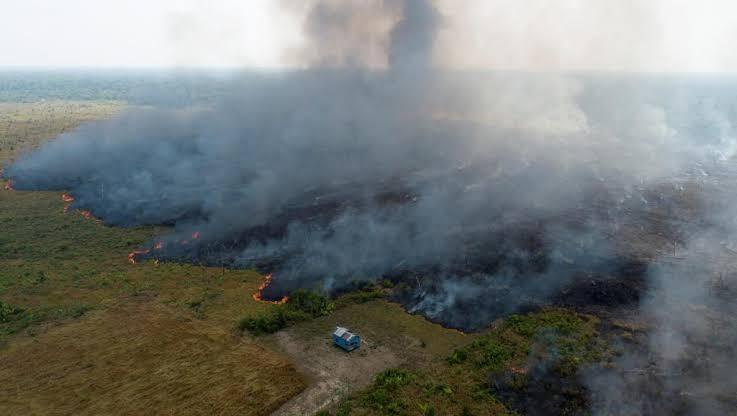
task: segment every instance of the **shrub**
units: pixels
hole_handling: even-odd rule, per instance
[[[334,309],[335,305],[325,296],[321,294],[304,290],[297,290],[291,294],[289,300],[286,304],[280,305],[258,315],[245,317],[239,322],[238,327],[241,331],[247,330],[254,335],[261,335],[274,333],[294,323],[312,319],[330,314]]]
[[[420,404],[419,407],[420,413],[424,416],[435,416],[436,412],[435,413],[435,409],[432,405],[428,404]]]
[[[254,335],[261,335],[274,333],[286,327],[291,324],[302,321],[309,320],[311,316],[303,312],[283,307],[278,307],[270,311],[254,316],[245,317],[239,323],[239,330],[247,330]]]
[[[447,359],[447,362],[451,365],[459,364],[463,362],[465,362],[468,357],[468,353],[463,349],[462,349],[454,351]]]
[[[377,375],[373,384],[368,390],[360,394],[356,401],[359,406],[373,410],[372,414],[395,415],[402,415],[407,414],[407,403],[403,400],[399,390],[403,387],[412,383],[416,379],[415,375],[407,371],[400,369],[389,369]],[[348,402],[343,405],[338,413],[340,415],[346,415],[350,414],[351,403]]]
[[[468,406],[464,406],[461,413],[461,416],[473,416],[473,414]]]
[[[318,293],[300,289],[294,292],[290,295],[289,300],[285,305],[287,309],[303,312],[313,317],[325,316],[331,313],[335,307],[334,303],[326,296]]]
[[[21,309],[13,306],[0,301],[0,323],[7,323],[13,321],[24,311]]]
[[[376,377],[375,384],[378,387],[386,388],[391,390],[395,390],[400,387],[407,385],[413,381],[414,381],[414,375],[402,369],[388,369],[381,373]]]
[[[360,304],[368,302],[374,300],[383,298],[386,296],[385,292],[380,289],[376,287],[370,287],[357,291],[348,293],[340,297],[337,302],[340,307],[346,306],[352,304]]]

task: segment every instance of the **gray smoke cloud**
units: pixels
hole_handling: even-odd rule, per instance
[[[734,168],[726,163],[720,170],[709,175],[701,173],[698,182],[705,196],[704,214],[694,223],[680,225],[684,242],[673,247],[671,253],[664,253],[648,267],[650,288],[628,320],[644,329],[632,339],[628,337],[618,348],[621,352],[611,367],[587,373],[586,380],[591,391],[593,412],[601,415],[620,414],[644,415],[653,414],[720,415],[735,413],[737,378],[732,370],[737,364],[735,345],[737,330],[733,317],[737,310],[735,295],[737,280],[734,265],[737,224],[734,212]]]
[[[731,312],[730,306],[705,292],[687,270],[710,263],[704,257],[663,267],[663,259],[673,246],[690,252],[695,245],[719,246],[717,234],[703,231],[697,239],[691,226],[709,219],[718,227],[732,203],[716,208],[706,178],[730,178],[723,169],[737,149],[735,101],[728,90],[733,81],[568,74],[485,73],[437,70],[433,63],[433,42],[443,19],[432,2],[423,0],[343,2],[325,0],[311,3],[304,30],[312,42],[299,57],[311,63],[309,70],[247,76],[232,83],[232,93],[210,108],[179,110],[154,109],[132,110],[112,120],[85,125],[20,158],[5,171],[19,189],[70,189],[76,204],[113,225],[172,224],[175,232],[161,238],[165,245],[157,258],[252,267],[274,272],[273,296],[306,287],[335,292],[352,288],[359,281],[394,280],[404,288],[398,298],[409,310],[454,327],[479,330],[499,316],[552,302],[584,308],[629,305],[658,324],[646,351],[662,351],[663,360],[693,346],[691,336],[711,313],[698,307],[684,316],[695,324],[684,326],[673,320],[684,301],[705,300],[708,311]],[[589,378],[597,408],[606,409],[616,387],[629,384],[603,372]],[[712,374],[729,390],[733,380],[716,365]],[[732,365],[729,353],[709,350],[714,362]],[[368,41],[370,51],[360,45],[377,27],[386,41]],[[378,59],[390,65],[387,70],[365,69]],[[622,359],[635,363],[643,355],[632,353]],[[695,378],[667,378],[680,385]],[[720,342],[730,339],[730,332],[717,336]],[[696,385],[706,390],[709,380]]]

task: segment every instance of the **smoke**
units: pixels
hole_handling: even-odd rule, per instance
[[[737,363],[734,347],[737,333],[733,318],[737,308],[734,298],[737,281],[734,268],[735,221],[734,212],[734,194],[733,171],[726,165],[717,177],[704,177],[700,184],[709,201],[698,223],[680,225],[684,240],[668,255],[663,255],[649,266],[648,277],[651,284],[633,317],[636,326],[643,326],[643,332],[619,346],[621,353],[610,368],[589,372],[586,378],[591,391],[594,414],[663,414],[716,415],[729,414],[734,411],[737,380],[731,370]]]
[[[658,326],[646,351],[657,351],[665,365],[693,346],[691,339],[713,310],[731,312],[731,305],[705,292],[699,283],[710,260],[700,257],[671,264],[662,263],[674,247],[691,252],[704,241],[716,248],[724,238],[718,231],[732,202],[713,198],[710,180],[731,178],[723,168],[736,151],[735,101],[728,93],[731,81],[708,82],[698,79],[450,71],[437,69],[434,42],[445,19],[429,0],[337,2],[328,0],[310,2],[304,28],[309,44],[294,57],[310,64],[304,71],[252,75],[233,82],[231,93],[210,108],[179,110],[135,109],[109,121],[87,124],[20,158],[5,171],[18,189],[69,189],[77,205],[112,225],[171,224],[175,231],[160,238],[164,248],[150,255],[164,259],[257,268],[275,273],[267,294],[275,298],[299,287],[339,292],[362,281],[393,280],[398,286],[398,298],[409,310],[456,328],[481,329],[499,316],[551,303],[587,308],[638,308]],[[603,410],[609,404],[604,386],[629,386],[628,382],[598,382],[611,375],[591,375],[592,392]],[[714,350],[715,367],[709,376],[723,381],[725,390],[734,385],[720,364],[732,364],[729,354]],[[699,300],[708,306],[683,314],[678,307]],[[692,230],[713,221],[698,239]],[[636,363],[641,355],[632,353],[622,360]],[[189,236],[196,230],[202,236],[194,242]],[[668,378],[683,385],[689,379]]]
[[[420,71],[429,69],[433,63],[433,51],[441,20],[439,12],[431,1],[423,0],[320,0],[294,2],[290,0],[283,0],[284,5],[296,15],[304,15],[304,25],[305,46],[294,54],[298,62],[313,67],[389,68]]]
[[[439,13],[429,1],[419,0],[408,0],[403,3],[402,18],[391,32],[391,43],[388,54],[390,66],[394,68],[407,68],[414,69],[431,67],[433,49],[440,19]]]

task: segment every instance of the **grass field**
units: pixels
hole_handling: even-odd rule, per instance
[[[113,228],[73,211],[64,212],[60,192],[5,191],[0,180],[0,414],[222,414],[267,415],[278,409],[280,415],[313,414],[320,410],[342,415],[510,414],[508,409],[489,392],[488,383],[490,375],[505,375],[525,367],[542,332],[561,331],[556,341],[568,351],[574,367],[580,357],[592,359],[595,321],[561,310],[521,317],[480,334],[464,334],[432,323],[419,316],[407,314],[399,305],[373,297],[350,296],[337,300],[333,313],[295,324],[275,334],[255,337],[236,329],[242,318],[262,316],[280,307],[258,302],[251,297],[264,278],[248,270],[225,270],[194,265],[146,262],[134,265],[127,262],[127,254],[155,235],[168,232],[165,228]],[[20,152],[90,120],[110,117],[125,107],[119,102],[60,102],[0,103],[0,165],[6,164]],[[329,336],[335,325],[345,325],[361,334],[366,343],[360,350],[349,355],[333,347]]]
[[[194,320],[182,311],[167,307],[154,298],[140,296],[130,299],[122,299],[100,311],[89,312],[84,318],[46,331],[34,338],[20,339],[4,351],[0,363],[0,403],[6,415],[59,414],[151,414],[192,415],[221,414],[225,415],[268,414],[301,389],[301,377],[284,357],[253,343],[242,341],[221,326],[201,320]]]
[[[71,211],[64,214],[61,193],[5,191],[0,183],[0,300],[3,310],[0,321],[0,414],[138,413],[142,409],[168,410],[169,414],[185,414],[180,406],[198,402],[191,414],[208,414],[212,409],[229,414],[267,414],[305,387],[302,379],[285,356],[246,339],[234,339],[235,322],[244,315],[271,307],[252,300],[251,296],[263,278],[250,271],[225,271],[191,265],[145,263],[133,265],[126,260],[130,251],[164,229],[145,228],[127,229],[109,227]],[[0,163],[6,163],[22,149],[30,148],[85,121],[109,116],[120,110],[120,104],[55,102],[35,104],[1,104]],[[105,374],[119,374],[112,379]]]

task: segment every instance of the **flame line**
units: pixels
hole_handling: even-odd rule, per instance
[[[271,301],[263,299],[263,292],[271,283],[273,279],[273,274],[269,274],[265,276],[264,280],[259,287],[257,291],[253,293],[252,297],[255,301],[259,302],[272,304],[276,305],[283,304],[287,303],[289,299],[288,296],[284,296],[282,299],[275,301]]]

